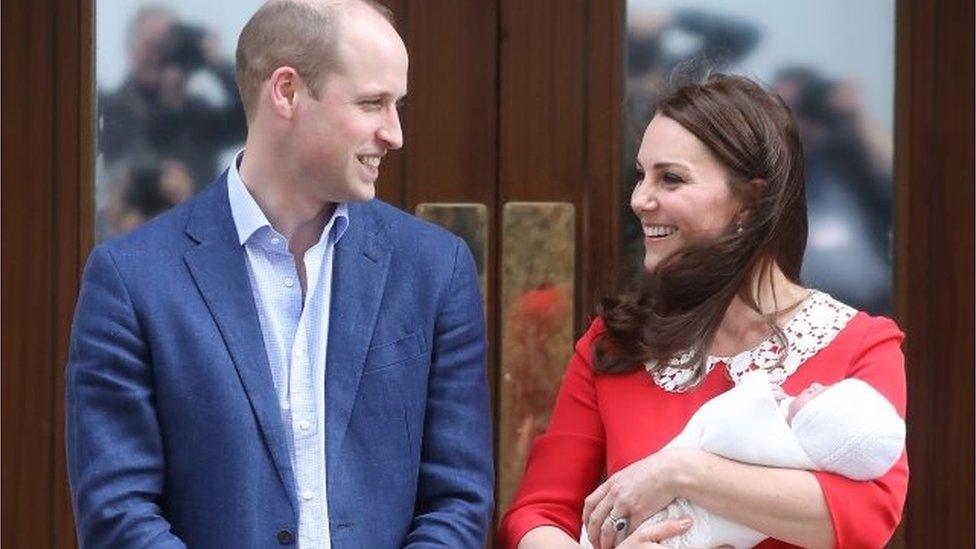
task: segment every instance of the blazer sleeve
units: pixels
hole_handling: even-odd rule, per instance
[[[581,515],[585,497],[595,488],[605,467],[605,434],[598,406],[591,363],[591,344],[602,329],[602,323],[598,318],[578,342],[560,388],[548,428],[534,443],[527,461],[526,470],[513,503],[501,522],[497,539],[499,548],[515,548],[526,533],[537,527],[547,525],[560,528],[574,539],[579,539],[581,527]]]
[[[86,267],[73,323],[66,376],[66,430],[67,465],[80,546],[89,548],[162,547],[185,547],[173,533],[159,505],[164,483],[164,465],[162,440],[153,402],[153,387],[148,345],[139,325],[130,296],[110,252],[103,246],[93,251]]]
[[[485,326],[480,284],[470,252],[462,240],[456,238],[454,252],[454,269],[435,320],[415,514],[404,546],[414,549],[425,547],[484,547],[493,511],[493,491],[494,479],[491,418],[487,383]]]
[[[837,547],[882,547],[889,540],[900,521],[907,491],[909,473],[907,456],[905,452],[887,473],[877,479],[869,481],[855,481],[829,472],[813,472],[822,487],[832,520]],[[900,346],[904,336],[893,322],[884,318],[870,318],[847,377],[856,377],[871,385],[891,401],[901,417],[905,418],[906,402],[906,388],[903,355]]]

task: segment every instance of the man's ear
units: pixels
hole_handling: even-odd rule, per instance
[[[272,109],[275,114],[282,118],[290,120],[294,114],[299,88],[302,85],[300,77],[295,69],[287,66],[283,66],[276,69],[271,75],[269,79],[269,90]]]

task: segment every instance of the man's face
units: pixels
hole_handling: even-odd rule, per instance
[[[130,52],[131,70],[136,80],[145,86],[154,87],[158,85],[163,67],[162,44],[165,38],[174,27],[175,19],[170,15],[163,13],[155,13],[147,16],[138,23],[131,37]]]
[[[327,75],[317,100],[309,95],[297,107],[292,142],[297,154],[294,175],[308,193],[325,202],[342,202],[368,200],[375,196],[375,185],[382,157],[391,149],[399,149],[404,141],[396,105],[407,93],[408,56],[403,42],[389,23],[372,12],[344,14],[339,47],[339,68]]]

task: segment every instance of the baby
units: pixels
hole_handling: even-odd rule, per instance
[[[736,387],[704,404],[693,416],[685,428],[666,448],[689,447],[700,448],[730,459],[760,465],[832,472],[859,481],[875,479],[887,472],[903,453],[905,435],[905,423],[888,400],[868,384],[858,379],[848,378],[829,386],[813,383],[795,397],[788,397],[777,385],[771,384],[765,371],[759,370],[745,375]],[[705,548],[728,545],[738,548],[755,546],[768,536],[712,513],[683,499],[678,499],[647,521],[654,523],[673,517],[691,515],[694,524],[687,533],[663,541],[665,546]]]
[[[720,456],[742,462],[765,466],[828,471],[859,481],[878,478],[894,465],[903,451],[905,436],[905,423],[888,400],[868,384],[858,379],[849,378],[829,386],[814,383],[795,397],[789,397],[776,385],[771,383],[765,370],[759,370],[745,374],[735,387],[705,403],[692,417],[682,432],[664,448],[700,448]],[[726,545],[737,548],[752,547],[766,538],[764,534],[715,514],[680,497],[647,520],[648,524],[689,515],[693,520],[692,527],[684,534],[664,540],[662,545],[678,548],[708,548]],[[581,544],[589,548],[584,528]]]

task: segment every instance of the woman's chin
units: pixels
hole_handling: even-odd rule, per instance
[[[643,261],[644,270],[648,273],[653,272],[662,262],[667,255],[664,250],[659,249],[658,247],[646,246],[645,249],[645,255]]]
[[[660,262],[660,259],[657,257],[652,257],[646,256],[643,262],[643,270],[648,274],[652,273],[656,269]]]

